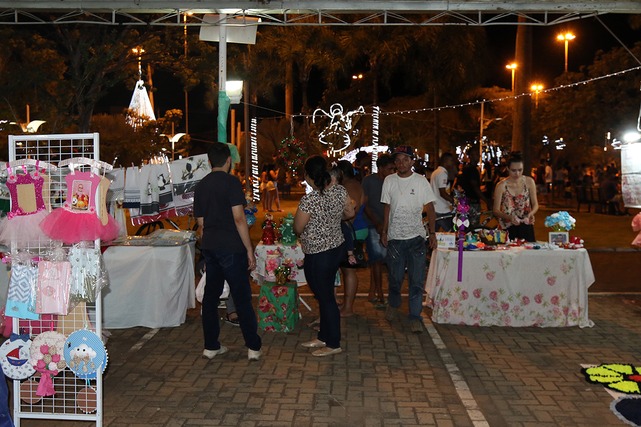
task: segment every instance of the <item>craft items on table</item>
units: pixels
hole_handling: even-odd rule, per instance
[[[29,335],[25,335],[11,334],[9,338],[0,347],[0,364],[5,375],[10,379],[20,380],[28,378],[36,372],[32,364],[29,363],[30,351],[32,342]]]
[[[283,220],[283,222],[280,228],[281,242],[284,245],[296,245],[297,239],[293,229],[294,217],[290,212]]]
[[[73,170],[65,178],[67,186],[67,197],[63,206],[52,211],[40,224],[42,229],[50,238],[61,241],[67,244],[73,244],[82,241],[100,239],[104,241],[110,241],[118,237],[119,226],[113,217],[107,213],[105,203],[106,191],[104,187],[109,181],[92,172],[77,172]],[[102,218],[97,214],[96,206],[100,206]],[[98,188],[103,184],[103,189]]]
[[[140,168],[136,181],[138,182],[140,194],[140,206],[139,215],[132,216],[131,220],[134,225],[142,225],[146,223],[151,222],[170,217],[175,216],[172,186],[170,175],[169,167],[167,163],[161,164],[150,164],[144,165]]]
[[[66,337],[58,332],[43,332],[34,338],[31,347],[29,361],[37,372],[41,374],[40,380],[36,394],[39,396],[51,396],[56,394],[53,384],[53,378],[67,366],[64,357],[63,353]]]
[[[29,172],[26,163],[14,170],[11,162],[4,165],[8,175],[6,185],[9,191],[11,203],[11,209],[0,222],[0,243],[7,245],[13,243],[19,245],[26,245],[32,242],[37,242],[40,238],[45,237],[38,226],[49,214],[43,195],[45,182],[44,175],[45,168],[36,160],[35,169]],[[55,167],[43,162],[48,168],[55,169]]]
[[[264,245],[271,245],[275,243],[276,239],[275,224],[273,220],[273,215],[269,214],[265,214],[265,220],[262,225],[263,231],[261,240]]]
[[[248,226],[250,229],[254,225],[256,221],[256,217],[255,215],[258,210],[252,199],[252,191],[246,191],[245,196],[247,204],[244,209],[245,214]]]

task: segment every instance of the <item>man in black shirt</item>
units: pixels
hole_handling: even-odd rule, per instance
[[[251,290],[247,271],[255,268],[256,262],[244,211],[245,197],[240,181],[229,173],[231,166],[231,157],[229,149],[224,143],[212,143],[207,155],[213,170],[197,184],[194,197],[194,215],[197,219],[199,236],[201,240],[201,251],[205,259],[206,269],[206,285],[202,305],[202,320],[205,345],[203,357],[211,359],[228,351],[218,340],[220,329],[218,314],[218,306],[225,280],[229,285],[231,295],[235,303],[241,330],[247,347],[249,360],[260,360],[262,343],[257,331],[257,322],[251,299]]]

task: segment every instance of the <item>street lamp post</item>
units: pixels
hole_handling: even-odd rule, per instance
[[[569,32],[566,33],[557,35],[557,40],[559,41],[563,41],[564,43],[565,51],[564,72],[567,73],[568,71],[568,59],[569,41],[573,40],[577,37],[575,35]]]
[[[518,66],[516,62],[511,63],[506,65],[506,69],[511,70],[511,87],[512,93],[514,96],[515,86],[515,74],[517,67]]]
[[[536,84],[532,84],[531,89],[534,92],[535,96],[535,108],[538,109],[539,94],[542,89],[543,89],[543,85],[542,84],[534,83]]]

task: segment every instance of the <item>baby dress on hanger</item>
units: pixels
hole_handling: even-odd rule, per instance
[[[8,163],[7,170],[8,175],[6,184],[10,194],[11,204],[11,210],[0,222],[0,242],[8,246],[12,241],[19,245],[38,241],[43,235],[38,225],[43,219],[49,215],[43,196],[43,188],[45,180],[36,163],[35,170],[30,173],[26,172],[26,166],[23,166],[23,173],[13,172]]]
[[[90,240],[100,239],[104,241],[111,241],[118,237],[119,227],[114,218],[106,213],[106,208],[104,200],[107,191],[99,191],[100,184],[109,180],[102,181],[101,176],[90,172],[77,172],[73,171],[65,177],[67,188],[67,197],[63,206],[52,211],[40,224],[42,231],[52,239],[61,241],[66,244],[72,244]],[[99,203],[103,220],[97,215],[96,207]]]

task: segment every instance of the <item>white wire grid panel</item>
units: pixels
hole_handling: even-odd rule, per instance
[[[30,381],[38,381],[39,377],[32,377],[23,381],[13,380],[13,404],[14,424],[19,427],[21,419],[46,419],[88,421],[95,421],[98,427],[102,426],[103,410],[103,389],[101,372],[98,372],[97,378],[90,380],[79,378],[67,367],[52,379],[56,395],[41,398],[38,402],[28,403],[20,397],[21,387],[26,388]],[[57,166],[63,160],[80,157],[99,160],[99,136],[96,132],[87,134],[19,135],[9,136],[9,161],[31,159],[43,161]],[[95,303],[87,304],[84,311],[81,306],[67,316],[57,316],[51,328],[67,335],[76,330],[88,329],[94,332],[102,339],[102,317],[101,296],[98,295]],[[52,208],[60,207],[65,201],[67,192],[65,177],[71,170],[66,166],[47,172],[50,182],[48,200]],[[26,248],[31,254],[45,257],[53,248],[52,243],[44,237],[35,245]],[[95,390],[95,401],[91,392],[88,401],[78,400],[78,393],[88,387]],[[40,331],[22,327],[22,333],[29,333],[33,337]],[[19,319],[13,319],[13,331],[19,331]],[[76,166],[77,170],[89,170],[89,166]],[[96,239],[94,248],[100,248],[100,241]],[[87,408],[93,409],[95,406],[95,411],[86,413]],[[33,170],[34,166],[27,166],[28,170]]]

